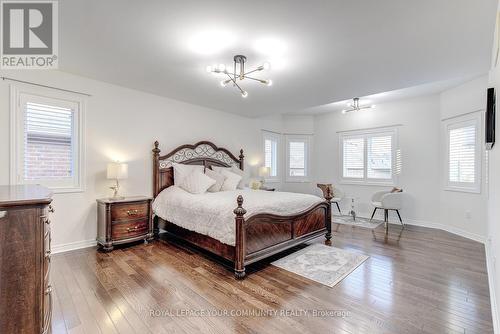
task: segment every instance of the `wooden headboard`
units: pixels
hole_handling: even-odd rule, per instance
[[[208,168],[213,165],[217,166],[228,167],[235,166],[243,170],[244,168],[244,157],[242,148],[238,158],[225,148],[221,148],[208,141],[201,141],[192,145],[189,144],[180,146],[164,156],[160,156],[159,142],[155,140],[153,152],[153,196],[155,197],[164,189],[169,187],[174,184],[173,170],[172,163],[178,163],[192,165],[202,165]]]

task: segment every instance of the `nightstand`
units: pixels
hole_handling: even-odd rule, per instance
[[[111,199],[109,198],[97,199],[97,216],[98,224],[97,243],[101,246],[103,251],[112,251],[114,245],[127,243],[135,241],[142,240],[147,243],[148,241],[153,239],[153,228],[151,216],[151,205],[152,197],[136,196],[134,197],[126,197],[122,199]]]

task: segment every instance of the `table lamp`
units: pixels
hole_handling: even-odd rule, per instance
[[[116,162],[112,162],[107,164],[107,179],[114,179],[116,183],[115,184],[115,185],[109,188],[114,190],[113,198],[112,196],[111,199],[123,199],[124,197],[119,195],[119,180],[122,179],[127,179],[128,177],[128,164],[124,163]]]
[[[261,168],[260,166],[258,173],[261,178],[261,188],[263,188],[264,187],[265,179],[269,177],[270,175],[270,167],[268,167],[262,166]]]

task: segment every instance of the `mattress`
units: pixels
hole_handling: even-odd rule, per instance
[[[235,246],[235,215],[233,211],[237,206],[236,197],[241,194],[244,199],[243,206],[246,210],[245,219],[259,213],[268,213],[282,215],[290,215],[299,213],[323,201],[320,197],[306,194],[245,189],[201,194],[192,194],[176,186],[172,186],[163,190],[156,198],[153,203],[153,212],[163,219],[184,228],[213,238],[225,244]]]

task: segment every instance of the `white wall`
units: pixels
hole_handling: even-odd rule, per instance
[[[487,174],[487,161],[482,156],[481,189],[481,193],[478,194],[443,190],[445,179],[444,170],[446,166],[444,138],[441,138],[441,150],[440,169],[442,173],[440,192],[440,215],[441,223],[446,225],[449,230],[475,239],[484,241],[487,234],[487,191],[485,182]],[[484,115],[486,99],[487,76],[483,76],[452,89],[446,91],[441,94],[441,101],[440,114],[441,120],[473,112],[479,112]],[[484,145],[483,126],[480,126],[480,131],[481,143]]]
[[[398,185],[404,189],[404,206],[401,212],[403,219],[410,223],[428,224],[437,222],[439,213],[438,200],[439,194],[435,185],[439,183],[439,175],[436,167],[438,163],[439,121],[439,95],[433,95],[378,105],[376,109],[347,114],[338,112],[320,115],[315,118],[315,151],[316,181],[334,184],[345,192],[347,196],[355,197],[358,214],[362,216],[370,216],[373,209],[370,203],[371,196],[374,192],[391,188],[387,187],[340,184],[340,168],[338,131],[345,131],[398,125],[399,139],[399,146],[401,150],[403,166]],[[344,200],[340,206],[346,213],[351,204]],[[394,222],[397,218],[391,215],[390,220]]]
[[[500,108],[497,101],[496,113],[496,127],[497,131],[496,138],[497,142],[488,155],[489,164],[488,185],[488,240],[486,244],[488,259],[488,271],[490,282],[490,293],[492,297],[493,319],[496,330],[496,333],[500,333],[500,311],[498,307],[500,306],[500,267],[496,262],[500,252],[500,159],[500,136],[499,134],[500,124],[499,120],[500,116]],[[496,67],[490,72],[489,85],[495,87],[497,98],[500,102],[500,67]]]
[[[17,71],[17,73],[0,73],[6,76],[72,90],[87,92],[93,96],[88,98],[86,113],[86,188],[84,192],[65,194],[55,194],[54,201],[55,213],[53,219],[53,246],[54,250],[86,245],[96,239],[96,198],[109,196],[111,192],[108,188],[110,182],[105,179],[106,164],[110,161],[118,159],[129,163],[129,179],[122,181],[123,193],[130,195],[151,195],[152,189],[151,152],[154,140],[159,140],[161,149],[164,153],[182,144],[195,142],[201,140],[209,140],[236,153],[244,147],[247,164],[258,164],[261,159],[260,128],[263,121],[250,119],[193,105],[60,72],[46,71]],[[0,160],[0,184],[9,184],[9,178],[9,149],[9,83],[3,80],[0,84],[0,155],[5,158]]]

